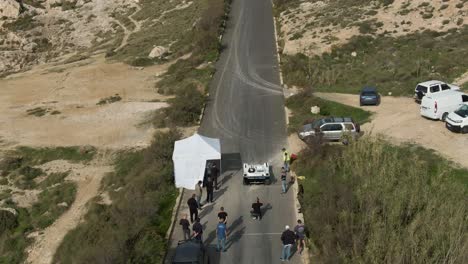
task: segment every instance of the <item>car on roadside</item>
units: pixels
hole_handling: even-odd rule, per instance
[[[446,126],[450,131],[455,132],[460,132],[464,134],[468,134],[468,103],[464,104],[459,108],[453,112],[449,113],[449,114],[446,119]]]
[[[361,91],[359,97],[360,102],[360,106],[367,105],[379,105],[380,103],[381,98],[380,95],[375,87],[364,87]]]
[[[433,94],[448,90],[460,90],[460,87],[457,86],[452,84],[448,84],[441,81],[435,80],[432,80],[424,82],[417,84],[417,85],[414,92],[414,98],[417,103],[421,102],[424,96]]]
[[[463,103],[468,103],[468,95],[458,91],[447,90],[437,93],[424,96],[421,102],[420,109],[420,114],[425,117],[431,119],[436,120],[440,120],[445,121],[450,112],[452,112],[459,108]]]
[[[312,123],[305,124],[302,129],[298,134],[300,139],[304,140],[309,137],[322,137],[322,139],[329,141],[335,141],[342,140],[346,136],[350,136],[353,138],[357,138],[360,133],[360,126],[356,123],[355,123],[351,117],[327,117],[314,120]]]
[[[210,263],[208,255],[205,248],[201,242],[197,240],[186,240],[182,241],[179,241],[178,246],[176,247],[174,255],[172,259],[172,264],[184,264],[188,263],[193,264],[208,264]]]

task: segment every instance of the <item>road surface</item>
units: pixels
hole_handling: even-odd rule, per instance
[[[294,195],[291,189],[287,194],[282,195],[279,179],[268,186],[259,185],[243,186],[241,168],[242,162],[272,162],[276,180],[279,173],[281,148],[287,144],[287,138],[283,94],[279,79],[272,7],[270,0],[234,0],[223,43],[226,47],[217,65],[217,70],[210,91],[210,100],[199,132],[203,135],[220,138],[223,152],[223,183],[220,190],[215,195],[215,204],[205,206],[202,212],[202,223],[206,226],[204,239],[206,243],[216,245],[215,229],[219,207],[223,205],[228,213],[228,227],[230,234],[227,252],[218,254],[215,258],[215,263],[256,264],[264,264],[280,263],[281,246],[280,235],[286,224],[293,227],[295,223]],[[256,221],[250,218],[249,209],[258,196],[267,207],[263,221]],[[293,263],[300,263],[297,253],[293,258]]]

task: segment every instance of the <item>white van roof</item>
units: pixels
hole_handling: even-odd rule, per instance
[[[436,80],[431,80],[423,82],[422,82],[417,85],[421,85],[427,87],[437,84],[443,84],[444,82]]]

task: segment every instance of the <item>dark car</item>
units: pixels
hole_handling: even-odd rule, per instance
[[[194,240],[188,240],[184,241],[180,241],[175,251],[174,258],[173,256],[172,264],[205,264],[209,263],[208,255],[203,245],[200,241]]]
[[[380,96],[375,87],[364,87],[360,93],[360,105],[379,105],[380,103]]]

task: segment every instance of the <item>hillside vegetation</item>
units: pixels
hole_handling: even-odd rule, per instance
[[[442,1],[406,0],[382,0],[376,1],[364,0],[354,1],[332,0],[325,1],[307,0],[276,0],[276,13],[279,24],[279,39],[282,56],[282,67],[285,83],[290,86],[294,85],[324,92],[356,93],[364,86],[369,85],[376,86],[382,93],[396,95],[410,95],[418,82],[435,79],[468,86],[468,65],[465,60],[460,59],[468,56],[468,23],[466,19],[468,8],[465,0]]]
[[[110,205],[102,204],[98,199],[93,201],[83,223],[66,235],[55,255],[53,263],[161,263],[166,250],[166,242],[165,235],[169,226],[173,208],[178,192],[173,183],[173,173],[172,154],[174,143],[181,135],[176,131],[155,134],[152,145],[144,150],[128,154],[124,153],[115,162],[116,170],[104,179],[103,189],[108,191],[112,200]]]
[[[304,150],[294,168],[300,175],[304,175],[305,179],[302,183],[305,189],[301,202],[305,220],[310,230],[311,245],[313,246],[313,261],[320,263],[465,263],[468,256],[468,241],[466,235],[468,231],[468,177],[468,171],[455,168],[441,157],[428,150],[413,146],[394,147],[382,139],[368,136],[346,147],[335,145],[310,148]]]

